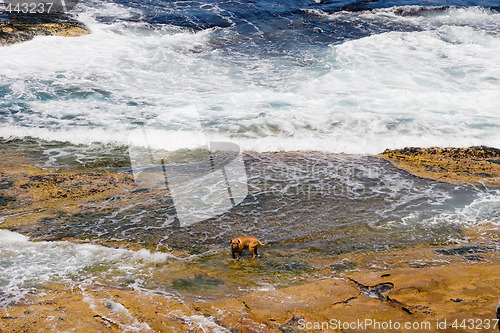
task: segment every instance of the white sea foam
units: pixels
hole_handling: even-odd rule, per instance
[[[484,30],[498,31],[498,25],[499,13],[495,11],[481,7],[447,7],[449,8],[426,6],[410,5],[406,6],[383,8],[356,12],[346,11],[341,11],[330,13],[324,11],[320,9],[303,9],[304,12],[310,15],[317,16],[328,20],[340,22],[362,22],[375,25],[381,25],[400,24],[423,29],[428,29],[437,28],[445,25],[466,26],[475,27]]]
[[[500,223],[500,190],[483,193],[475,200],[471,203],[462,209],[458,211],[458,214],[462,216],[464,220],[470,221],[473,223]]]
[[[167,26],[155,29],[144,23],[117,22],[105,24],[95,21],[100,11],[112,13],[123,11],[123,15],[141,15],[138,11],[117,5],[96,5],[80,12],[80,18],[92,29],[92,34],[78,38],[38,37],[32,41],[0,49],[0,80],[8,89],[2,100],[7,114],[1,115],[0,136],[5,138],[29,136],[80,143],[99,142],[127,144],[129,132],[141,125],[160,131],[162,139],[153,144],[164,148],[175,149],[192,138],[193,120],[181,111],[195,104],[210,136],[220,141],[232,141],[246,150],[266,151],[283,150],[316,150],[352,153],[378,153],[387,148],[410,146],[460,146],[481,145],[500,146],[500,115],[497,108],[500,103],[500,64],[496,60],[500,50],[500,14],[479,8],[453,9],[422,15],[396,15],[396,8],[349,15],[364,15],[365,20],[401,20],[423,31],[385,33],[316,49],[305,50],[297,57],[257,57],[228,52],[218,45],[214,35],[225,32],[220,29],[210,29],[194,33]]]
[[[193,329],[200,330],[203,332],[207,332],[222,333],[229,332],[231,331],[219,325],[215,322],[213,317],[207,317],[200,315],[193,315],[191,316],[184,316],[183,318],[189,326],[190,325]]]
[[[143,322],[140,322],[121,304],[108,299],[104,300],[94,298],[94,297],[83,292],[84,296],[83,301],[87,303],[91,309],[93,311],[102,317],[118,326],[123,332],[155,332],[148,324]]]
[[[488,191],[482,191],[478,192],[477,198],[463,207],[459,207],[452,211],[446,211],[428,216],[429,214],[425,212],[413,212],[402,219],[403,224],[413,225],[417,224],[421,224],[429,226],[436,225],[434,226],[451,225],[466,227],[474,227],[482,224],[491,223],[496,224],[500,223],[500,191],[496,190],[490,190]]]
[[[164,253],[152,253],[144,249],[137,251],[110,248],[102,246],[89,244],[76,244],[64,241],[60,242],[31,242],[27,237],[14,232],[0,229],[0,272],[0,306],[21,300],[31,289],[48,282],[83,283],[87,279],[93,280],[100,274],[109,274],[109,279],[144,279],[148,274],[147,267],[165,262],[175,256]],[[105,269],[93,271],[97,266]]]

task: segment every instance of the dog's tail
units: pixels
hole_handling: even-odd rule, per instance
[[[258,240],[259,244],[264,246],[267,245],[267,241],[266,239],[265,243],[260,242],[260,240]]]

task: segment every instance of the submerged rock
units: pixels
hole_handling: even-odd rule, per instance
[[[56,36],[75,37],[89,34],[90,30],[82,23],[78,21],[73,17],[67,14],[55,13],[57,14],[41,14],[37,15],[29,14],[18,14],[9,16],[8,20],[0,22],[0,45],[4,46],[31,40],[36,36]]]
[[[431,179],[456,184],[464,183],[477,184],[483,184],[487,186],[500,187],[500,149],[482,146],[462,148],[420,148],[412,147],[401,149],[392,150],[386,149],[380,156],[386,158],[395,166],[419,177]]]

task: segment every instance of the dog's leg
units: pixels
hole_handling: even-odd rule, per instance
[[[252,254],[252,260],[255,259],[256,255],[257,257],[256,247],[249,247],[249,249]]]

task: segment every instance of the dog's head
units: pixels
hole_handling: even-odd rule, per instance
[[[231,249],[235,250],[239,249],[241,243],[241,239],[237,238],[231,241]]]

